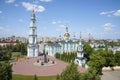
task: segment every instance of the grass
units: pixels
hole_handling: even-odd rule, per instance
[[[13,79],[11,80],[34,80],[34,76],[30,76],[18,75],[14,75],[13,73]],[[56,76],[37,76],[38,78],[38,80],[56,80]]]
[[[13,58],[19,56],[17,57],[24,58],[24,55],[21,54],[21,52],[12,52],[12,56]]]

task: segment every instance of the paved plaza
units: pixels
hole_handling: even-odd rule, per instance
[[[103,72],[103,74],[101,78],[101,80],[120,80],[120,71],[106,71],[108,72]]]
[[[38,66],[33,64],[36,63],[38,59],[44,60],[43,59],[43,57],[40,57],[28,59],[22,59],[17,62],[13,62],[13,68],[12,66],[13,72],[13,74],[17,74],[28,75],[35,75],[36,74],[38,76],[50,76],[59,74],[65,69],[68,64],[69,63],[66,63],[62,61],[58,60],[53,57],[48,56],[50,57],[49,58],[50,60],[55,62],[55,64],[54,65],[46,66]],[[86,70],[84,68],[80,67],[78,67],[78,69],[80,72],[84,72]]]

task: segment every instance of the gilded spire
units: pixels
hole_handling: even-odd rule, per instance
[[[73,38],[73,42],[76,41],[76,36],[74,32]]]
[[[82,39],[82,35],[80,31],[80,42]]]
[[[32,11],[32,16],[31,14],[32,18],[35,18],[35,9],[34,11],[35,7],[34,5],[35,1],[36,0],[33,0]]]
[[[66,25],[66,31],[68,34],[68,27]]]
[[[89,37],[88,41],[91,42],[91,34],[89,32]]]
[[[75,32],[73,36],[75,38],[76,37]]]
[[[80,40],[79,44],[81,45],[82,37],[81,31],[80,33]]]
[[[33,3],[32,13],[31,16],[31,20],[36,20],[35,17],[35,9],[34,11],[35,8]]]
[[[59,41],[61,41],[61,35],[59,35]]]

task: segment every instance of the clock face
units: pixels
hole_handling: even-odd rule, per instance
[[[79,50],[81,50],[80,46],[78,49]]]
[[[84,48],[78,47],[78,51],[82,51],[83,49]]]

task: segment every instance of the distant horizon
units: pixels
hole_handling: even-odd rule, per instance
[[[83,39],[84,38],[88,38],[88,34],[90,33],[93,37],[95,39],[120,39],[120,14],[120,9],[119,4],[120,6],[120,0],[118,2],[118,0],[113,2],[113,0],[99,0],[101,1],[95,0],[91,1],[91,0],[48,0],[35,0],[35,3],[33,4],[33,2],[34,0],[1,0],[0,3],[0,38],[3,37],[11,36],[13,35],[25,37],[28,37],[29,33],[30,18],[31,16],[33,5],[36,6],[35,7],[36,20],[37,32],[38,38],[42,36],[51,37],[59,37],[59,35],[63,35],[65,33],[65,29],[66,25],[66,23],[69,29],[69,33],[71,34],[71,39],[75,33],[76,36],[77,34],[76,38],[79,38],[79,33],[82,32]]]
[[[119,40],[120,38],[94,38],[93,36],[93,40],[110,40],[108,39],[113,40]],[[30,37],[28,36],[19,36],[12,35],[8,36],[3,36],[5,37],[0,36],[0,40],[2,38],[6,38],[14,36],[16,37],[20,37],[23,38],[21,37],[28,39]],[[59,36],[37,36],[37,39],[42,38],[59,38]],[[85,40],[89,39],[87,38],[89,37],[84,37],[81,39]],[[80,39],[79,37],[75,37],[75,39]],[[70,37],[71,40],[73,37]],[[62,36],[62,38],[63,38],[63,37]]]

